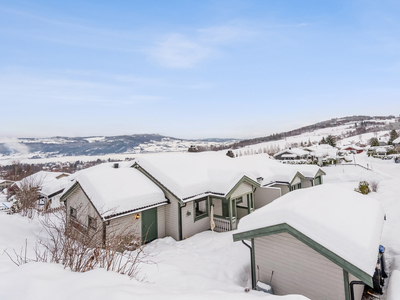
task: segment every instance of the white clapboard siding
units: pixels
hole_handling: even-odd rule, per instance
[[[79,186],[74,192],[67,197],[67,212],[68,218],[70,215],[70,208],[72,207],[77,210],[77,220],[83,225],[88,225],[88,216],[96,219],[98,225],[101,223],[101,219],[95,208],[93,206],[90,201]]]
[[[207,230],[211,228],[210,223],[210,217],[208,216],[196,221],[195,220],[194,215],[195,217],[194,205],[192,200],[191,202],[187,202],[185,207],[182,208],[182,232],[183,238],[186,238]],[[210,204],[208,201],[208,211],[210,214]]]
[[[354,300],[361,300],[364,290],[364,285],[353,285],[354,291]],[[349,274],[349,284],[353,281],[362,281],[351,274]]]
[[[296,176],[292,182],[291,185],[295,185],[299,183],[301,183],[301,178],[297,176]]]
[[[165,217],[165,211],[166,205],[162,205],[157,208],[157,214],[158,232],[158,238],[162,238],[166,236],[165,231],[166,218]]]
[[[164,192],[167,198],[170,202],[170,204],[166,205],[165,208],[165,236],[170,236],[176,240],[179,240],[179,218],[178,220],[179,211],[178,200],[171,194],[165,191]]]
[[[261,187],[256,189],[254,197],[255,197],[255,208],[257,209],[262,207],[270,203],[281,196],[281,189],[276,187],[265,187],[261,188]]]
[[[278,184],[274,184],[273,187],[276,187],[281,189],[281,196],[282,196],[290,191],[289,186],[287,185]]]
[[[131,214],[115,218],[109,221],[111,222],[106,227],[106,235],[107,239],[111,239],[120,236],[133,236],[139,240],[141,240],[142,236],[142,231],[141,233],[142,225],[141,227],[142,217],[141,213],[137,213],[139,214],[139,219],[135,218],[136,214]]]
[[[312,181],[308,179],[305,179],[301,181],[301,188],[305,188],[312,187]]]
[[[296,294],[301,294],[313,300],[345,300],[343,271],[342,269],[314,250],[287,233],[281,233],[255,239],[255,264],[259,266],[260,280],[267,283],[269,282],[272,270],[274,273],[272,284],[275,294],[279,295]]]
[[[223,215],[222,204],[222,199],[214,198],[212,198],[212,202],[214,206],[214,215],[221,216]]]
[[[231,195],[231,199],[237,198],[238,197],[252,192],[252,185],[246,182],[242,182],[235,190]]]

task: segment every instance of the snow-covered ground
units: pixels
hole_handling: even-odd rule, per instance
[[[220,299],[225,297],[231,299],[256,299],[260,297],[270,297],[267,299],[307,299],[302,296],[270,296],[264,293],[255,291],[245,292],[245,287],[250,286],[250,251],[241,243],[232,241],[232,232],[224,233],[215,233],[207,231],[183,241],[177,242],[168,237],[154,241],[145,247],[151,255],[151,259],[158,264],[143,265],[140,275],[146,279],[141,282],[129,279],[129,277],[100,269],[84,273],[74,273],[64,269],[60,265],[44,263],[29,263],[18,267],[13,264],[5,254],[0,255],[0,299],[42,299],[130,299],[134,298],[139,299]],[[376,199],[382,203],[386,216],[381,242],[385,247],[390,270],[397,268],[394,263],[395,257],[400,257],[400,165],[393,162],[370,158],[363,153],[356,156],[358,164],[371,167],[372,171],[356,166],[336,166],[324,167],[326,174],[324,184],[335,185],[353,191],[361,180],[379,181],[378,193],[373,192],[365,196]],[[19,251],[27,239],[29,258],[34,256],[33,248],[37,236],[47,237],[37,220],[30,221],[18,215],[10,215],[0,212],[0,252],[6,249],[10,252],[14,249]]]
[[[146,278],[142,281],[137,281],[126,276],[99,269],[84,273],[74,273],[64,269],[61,265],[46,263],[36,263],[32,262],[18,267],[11,262],[5,254],[0,256],[0,299],[31,299],[35,300],[56,299],[196,299],[220,299],[224,297],[231,299],[256,299],[267,294],[254,291],[245,292],[245,287],[249,286],[250,271],[249,258],[249,251],[242,243],[232,243],[232,233],[215,233],[207,231],[199,234],[189,239],[178,242],[169,237],[158,240],[148,245],[146,249],[151,255],[150,259],[158,264],[146,264],[142,266],[140,276]],[[34,257],[33,247],[35,243],[36,236],[46,237],[38,220],[29,221],[21,216],[0,213],[0,223],[2,227],[0,234],[0,245],[2,253],[6,248],[10,253],[14,248],[18,253],[27,240],[28,248],[28,257]],[[282,298],[290,300],[296,300],[307,299],[302,296],[288,296]],[[282,297],[270,296],[269,299],[281,299]]]

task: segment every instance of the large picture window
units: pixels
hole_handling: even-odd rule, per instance
[[[207,198],[203,198],[203,199],[196,200],[194,201],[195,219],[196,220],[203,218],[208,216],[208,200]]]

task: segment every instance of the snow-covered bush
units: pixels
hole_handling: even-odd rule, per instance
[[[357,188],[354,190],[360,193],[365,195],[370,193],[371,191],[369,187],[369,183],[366,181],[360,181],[358,188]]]

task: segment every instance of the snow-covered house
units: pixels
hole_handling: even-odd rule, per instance
[[[172,153],[143,156],[136,158],[134,162],[122,163],[117,172],[110,167],[97,166],[79,172],[72,176],[79,186],[80,193],[74,197],[85,198],[82,193],[90,200],[94,195],[110,194],[109,198],[117,197],[119,193],[117,186],[124,185],[131,187],[126,192],[126,198],[129,193],[133,195],[144,188],[136,184],[134,179],[130,173],[135,174],[139,171],[148,178],[148,189],[152,186],[163,193],[164,197],[167,201],[165,207],[160,207],[158,213],[163,219],[163,236],[172,236],[175,240],[180,240],[211,228],[212,218],[215,225],[215,231],[228,231],[236,229],[238,221],[258,208],[265,206],[289,191],[305,187],[322,183],[321,176],[325,174],[322,170],[315,166],[302,166],[300,171],[298,166],[284,165],[276,161],[266,154],[253,155],[234,158],[227,157],[223,152],[204,152],[202,153]],[[95,180],[99,176],[104,176],[104,184],[108,191],[103,191],[101,184],[91,184],[91,194],[86,191],[88,187],[84,180]],[[113,188],[106,187],[112,183],[106,183],[107,176],[114,178],[119,174],[124,174],[125,178],[115,183]],[[66,195],[71,194],[72,186],[63,193],[62,200],[67,201]],[[134,201],[140,202],[140,197],[136,197]],[[117,194],[112,196],[112,190]]]
[[[354,300],[360,300],[364,289],[363,285],[350,285],[354,281],[362,281],[365,285],[373,287],[373,278],[377,264],[381,235],[384,219],[384,213],[380,203],[353,191],[346,190],[330,185],[323,185],[311,189],[299,190],[284,196],[239,221],[238,231],[233,236],[234,241],[252,241],[250,249],[252,260],[252,287],[256,288],[257,281],[268,283],[272,272],[274,272],[272,286],[276,295],[300,294],[314,300],[327,299],[350,300],[351,286],[355,295]]]
[[[387,149],[383,147],[379,147],[375,149],[375,153],[376,155],[380,155],[383,156],[387,154]]]
[[[68,185],[70,182],[70,180],[68,176],[64,176],[57,179],[55,179],[45,183],[41,187],[39,191],[39,195],[43,200],[46,205],[46,208],[56,208],[60,207],[60,198],[64,190]]]
[[[340,149],[343,151],[349,151],[353,153],[358,154],[362,153],[364,150],[364,148],[354,145],[347,145],[349,146],[345,146]]]
[[[274,155],[274,158],[278,160],[288,160],[301,159],[305,159],[309,156],[309,152],[302,149],[296,148],[288,148],[290,149],[285,149],[279,152]]]
[[[254,199],[254,190],[261,185],[257,181],[257,177],[239,168],[237,159],[228,158],[224,153],[207,153],[178,153],[143,156],[136,159],[133,167],[139,170],[149,178],[163,190],[170,203],[166,208],[166,235],[178,240],[188,237],[200,232],[210,229],[211,215],[215,221],[215,231],[227,231],[236,229],[238,217],[242,215],[240,209],[249,213],[255,210]]]
[[[61,201],[65,202],[67,214],[67,221],[75,228],[83,233],[91,232],[95,234],[100,232],[103,243],[109,238],[117,235],[132,236],[139,238],[144,242],[166,236],[166,206],[169,202],[162,190],[147,177],[137,170],[131,167],[132,163],[106,163],[78,172],[69,186],[61,197]]]
[[[12,186],[12,188],[19,189],[22,187],[37,188],[39,195],[39,203],[47,208],[54,208],[59,206],[59,198],[67,183],[66,178],[71,174],[63,172],[56,172],[40,171],[15,182]]]
[[[393,141],[392,143],[394,147],[399,148],[400,148],[400,137],[394,140]]]
[[[315,165],[297,165],[296,168],[304,177],[301,182],[301,188],[306,188],[319,185],[323,183],[323,176],[327,174],[319,167]]]
[[[14,182],[15,181],[7,180],[1,180],[0,178],[0,191],[4,191],[3,190],[10,187]]]

